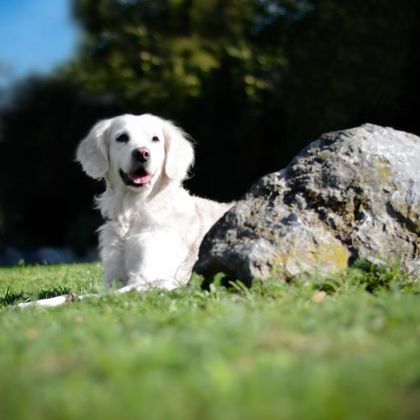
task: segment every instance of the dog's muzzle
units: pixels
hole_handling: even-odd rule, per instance
[[[120,169],[119,173],[124,183],[129,186],[136,187],[141,187],[150,183],[151,179],[151,176],[148,171],[144,168],[144,164],[150,159],[150,152],[148,148],[144,147],[133,149],[132,154],[132,158],[134,170],[127,173]]]
[[[119,171],[119,173],[124,183],[128,186],[137,187],[141,187],[149,184],[151,180],[151,175],[142,167],[141,167],[129,173],[125,173],[121,168]]]

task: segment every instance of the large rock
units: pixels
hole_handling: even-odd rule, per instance
[[[212,228],[203,241],[195,271],[209,278],[219,272],[249,284],[253,278],[266,279],[274,270],[286,276],[292,276],[304,272],[316,272],[325,273],[344,269],[357,258],[367,259],[375,263],[400,261],[406,271],[420,275],[420,138],[411,134],[370,124],[366,124],[357,128],[325,134],[308,146],[284,169],[261,178],[239,202]]]

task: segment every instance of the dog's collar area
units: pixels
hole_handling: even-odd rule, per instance
[[[143,168],[139,168],[133,172],[129,174],[125,173],[121,168],[119,171],[120,176],[125,184],[125,185],[133,187],[140,188],[150,183],[151,179],[151,175]]]

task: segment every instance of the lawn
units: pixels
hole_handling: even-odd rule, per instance
[[[13,304],[29,298],[47,297],[71,291],[77,293],[97,292],[102,290],[100,265],[92,264],[40,267],[20,267],[0,270],[0,419],[201,419],[420,419],[420,286],[393,268],[380,269],[363,264],[344,275],[326,280],[297,279],[289,284],[273,279],[263,284],[258,282],[250,291],[238,285],[229,289],[222,287],[218,278],[209,291],[202,291],[197,277],[189,287],[168,293],[153,292],[146,294],[107,295],[50,309],[36,308],[17,309]]]

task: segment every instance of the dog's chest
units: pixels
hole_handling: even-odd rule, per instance
[[[157,229],[146,229],[131,232],[125,239],[124,256],[124,261],[126,269],[128,273],[140,273],[143,278],[150,279],[156,279],[175,278],[180,267],[188,257],[189,251],[189,247],[178,233],[172,229],[162,228]]]

